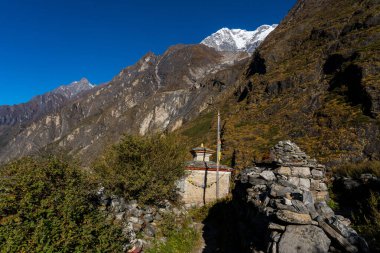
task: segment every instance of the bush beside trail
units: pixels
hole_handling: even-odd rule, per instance
[[[128,199],[136,199],[139,203],[150,204],[154,204],[166,199],[172,200],[176,200],[176,181],[184,175],[184,170],[186,151],[185,146],[174,136],[165,136],[155,135],[143,137],[139,136],[125,135],[119,143],[109,148],[101,158],[95,163],[94,168],[101,181],[105,188],[111,190],[117,195],[121,195]]]
[[[1,252],[121,252],[126,241],[122,234],[121,228],[106,221],[104,214],[99,211],[96,194],[96,187],[84,172],[79,168],[56,158],[25,158],[0,167],[0,246]]]

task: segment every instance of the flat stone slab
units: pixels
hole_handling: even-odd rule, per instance
[[[300,182],[300,178],[298,177],[289,177],[288,181],[292,184],[298,187],[299,187]]]
[[[298,213],[309,214],[309,212],[308,208],[304,205],[302,201],[296,200],[291,200],[292,205],[293,205]]]
[[[249,175],[248,179],[249,178],[248,180],[250,184],[255,185],[264,185],[268,182],[266,180],[258,178],[250,177]]]
[[[303,214],[294,212],[287,210],[280,210],[276,212],[276,216],[279,220],[292,224],[311,224],[312,220],[309,214]]]
[[[291,175],[291,171],[290,167],[286,167],[282,166],[277,170],[277,173],[282,175],[289,176]]]
[[[293,190],[293,189],[289,187],[285,187],[278,184],[273,184],[271,188],[270,195],[273,197],[284,197],[287,193],[291,193]]]
[[[344,248],[346,252],[353,253],[359,252],[358,251],[358,249],[347,240],[347,239],[321,219],[319,219],[318,222],[320,227],[332,238],[336,241]]]
[[[305,178],[309,178],[311,175],[310,168],[308,167],[292,167],[291,170],[292,177],[293,176]]]
[[[278,247],[278,253],[321,253],[328,252],[331,241],[326,235],[322,229],[316,226],[312,225],[288,225],[279,242]]]
[[[299,181],[299,187],[302,189],[309,190],[310,188],[310,180],[305,178],[300,178]]]
[[[330,218],[334,216],[334,211],[328,206],[326,202],[322,201],[323,202],[318,202],[315,206],[318,213],[324,217],[326,218]]]
[[[270,181],[276,180],[276,177],[272,171],[262,171],[264,172],[260,173],[260,176],[265,179],[265,180]]]
[[[270,224],[269,222],[268,229],[273,230],[281,231],[285,231],[285,228],[287,227],[278,224],[276,223],[271,222]]]
[[[324,175],[324,174],[321,170],[313,169],[311,172],[313,178],[316,179],[323,179]]]

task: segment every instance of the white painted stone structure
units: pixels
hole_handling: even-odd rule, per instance
[[[217,167],[216,162],[210,161],[210,157],[216,152],[207,148],[202,145],[199,147],[193,148],[191,152],[193,156],[193,161],[188,161],[186,168],[186,175],[179,183],[182,200],[185,204],[192,205],[201,205],[212,202],[216,200],[216,181]],[[219,165],[219,194],[220,198],[226,197],[229,193],[232,168],[230,168],[224,165]]]
[[[216,152],[212,150],[204,147],[202,143],[201,146],[202,147],[197,147],[193,149],[192,149],[191,153],[193,154],[193,160],[196,161],[204,162],[208,162],[210,161],[210,157]]]

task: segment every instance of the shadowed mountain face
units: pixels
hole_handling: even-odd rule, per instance
[[[380,132],[379,128],[380,98],[380,5],[378,0],[299,0],[286,17],[255,51],[245,72],[241,75],[238,88],[230,99],[219,105],[222,109],[223,127],[223,149],[225,162],[230,162],[239,168],[251,163],[252,159],[258,162],[266,157],[268,148],[281,139],[292,139],[311,155],[328,164],[335,165],[347,162],[355,162],[368,159],[380,159]],[[211,145],[215,142],[213,133],[194,134],[194,129],[207,120],[215,127],[215,117],[210,118],[206,114],[183,127],[182,133],[198,143],[208,138],[207,145]]]
[[[234,84],[248,59],[248,53],[218,52],[213,49],[203,45],[178,45],[170,48],[160,57],[150,52],[134,65],[123,70],[107,84],[87,89],[77,83],[71,84],[74,88],[60,87],[52,92],[34,99],[27,104],[11,107],[0,107],[1,130],[0,135],[1,146],[0,151],[0,161],[5,162],[15,158],[47,149],[51,150],[59,149],[78,156],[84,163],[91,162],[106,146],[117,141],[123,133],[144,134],[157,131],[172,131],[196,116],[210,105],[214,98],[223,93],[227,87]],[[86,83],[85,79],[78,83]]]

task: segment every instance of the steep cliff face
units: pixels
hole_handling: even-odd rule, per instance
[[[245,73],[241,75],[240,84],[235,93],[227,103],[221,103],[222,116],[225,122],[223,130],[223,147],[226,161],[241,166],[251,163],[251,156],[256,162],[266,157],[266,150],[280,139],[291,138],[297,141],[305,150],[325,163],[332,165],[343,162],[354,162],[366,159],[380,159],[379,103],[380,95],[379,73],[380,67],[380,5],[378,1],[372,0],[355,1],[351,0],[299,0],[279,26],[270,34],[253,55]],[[183,133],[187,135],[205,118],[201,118],[184,127]],[[205,133],[201,138],[208,136],[209,145],[213,143],[214,133]],[[215,125],[216,120],[209,120]]]
[[[30,122],[16,133],[11,133],[0,150],[0,161],[4,162],[10,159],[47,149],[51,150],[58,149],[77,156],[85,163],[91,162],[106,146],[118,140],[123,133],[144,134],[156,131],[174,130],[197,115],[212,103],[213,98],[223,93],[227,86],[232,86],[237,79],[247,59],[248,53],[217,52],[213,49],[203,45],[178,45],[170,48],[160,57],[150,52],[134,65],[127,68],[122,71],[108,83],[91,89],[84,94],[69,101],[61,108]]]

